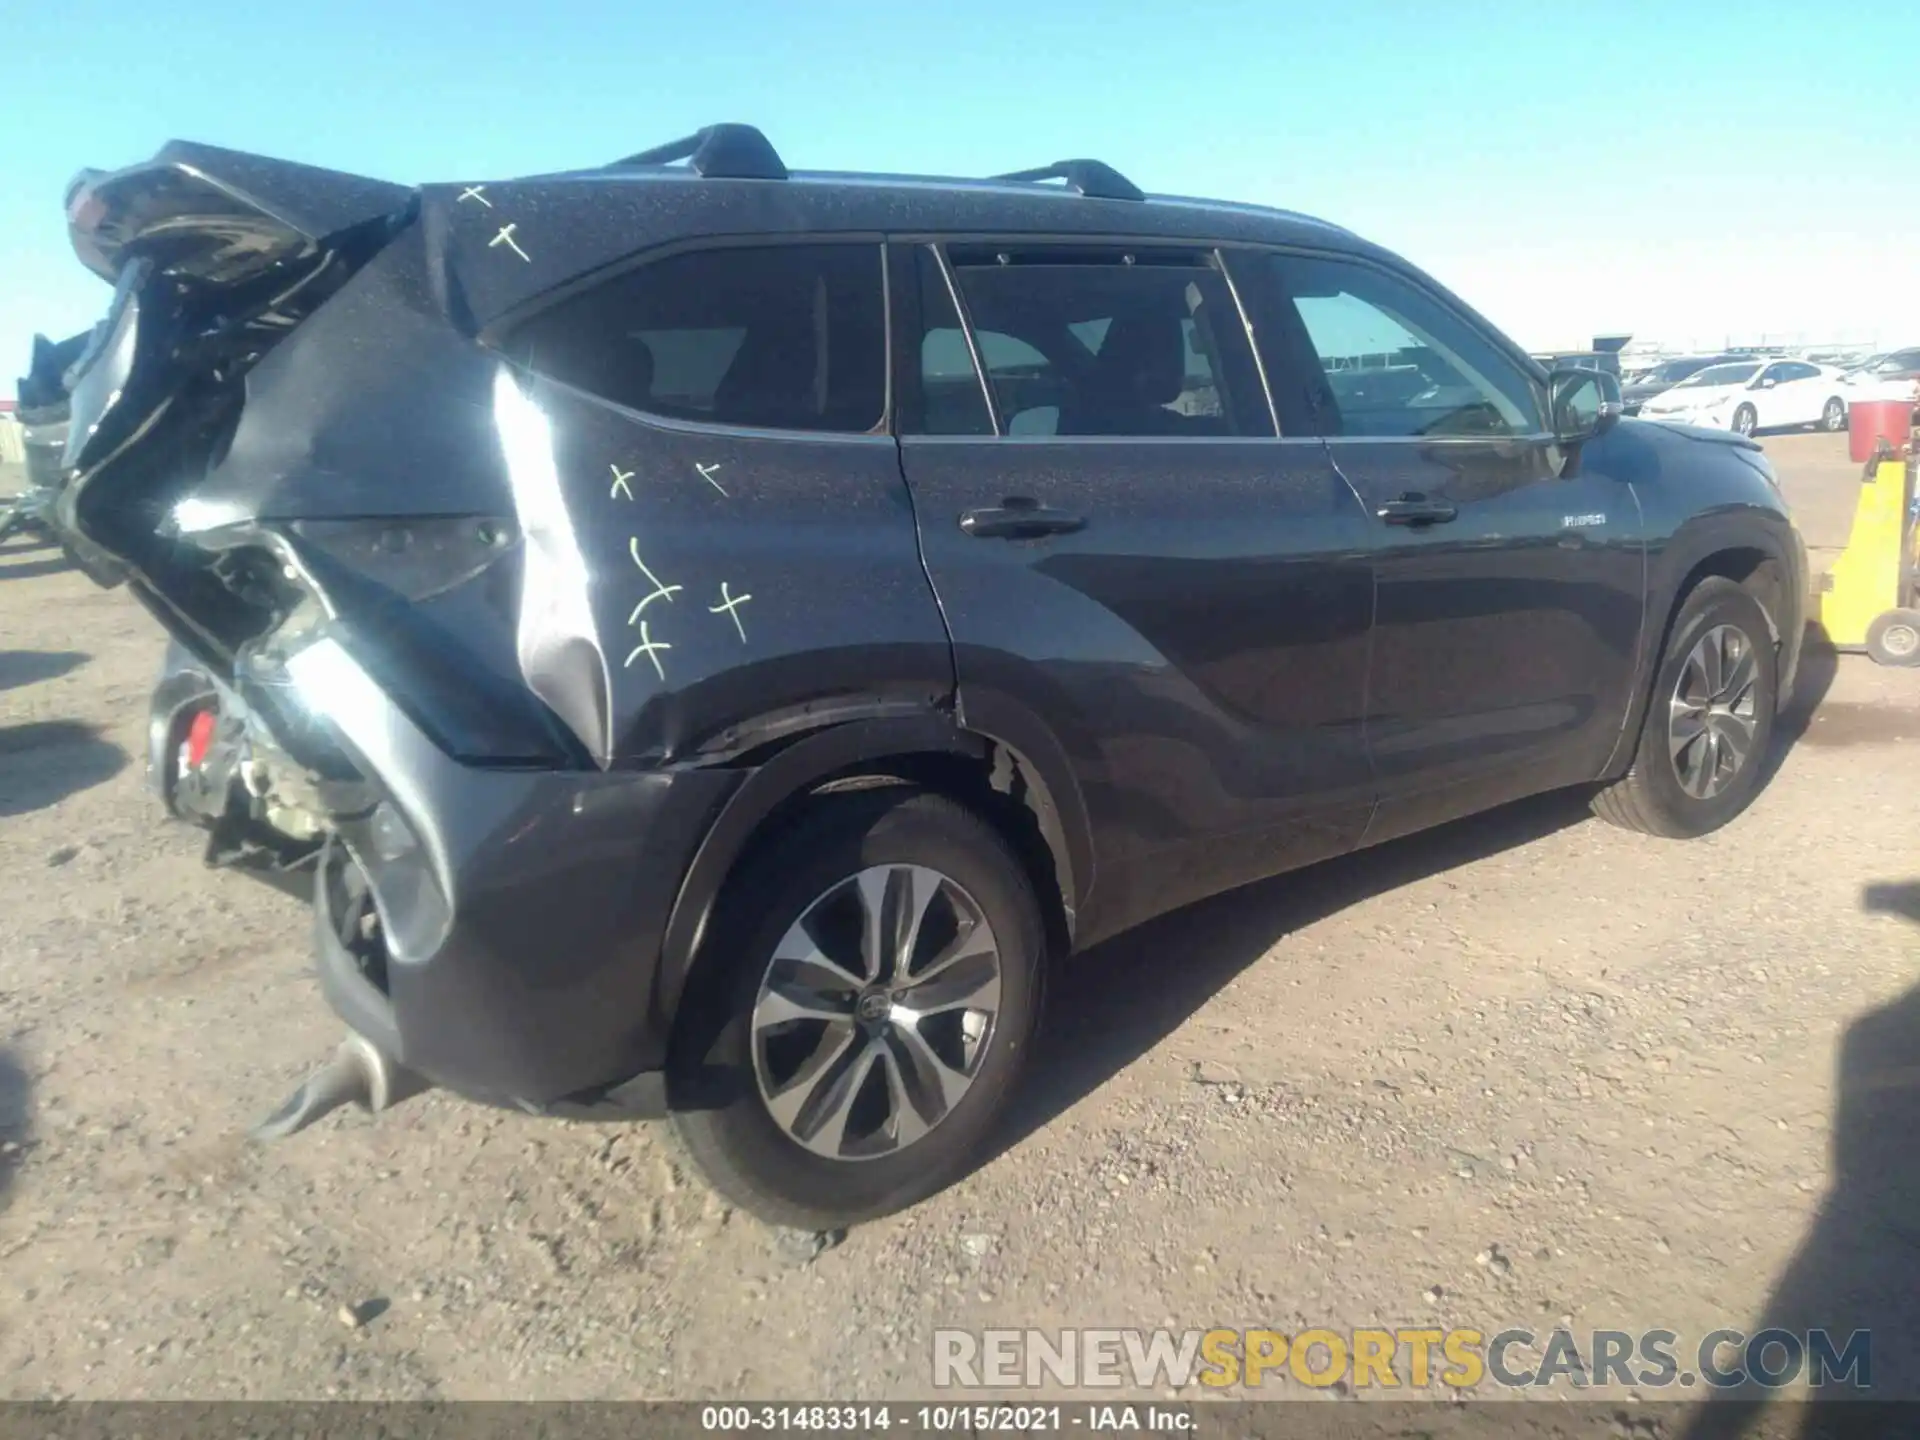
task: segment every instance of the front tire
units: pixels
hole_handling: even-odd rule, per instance
[[[1668,838],[1696,838],[1726,825],[1751,803],[1762,784],[1778,699],[1777,657],[1767,616],[1755,599],[1726,578],[1707,577],[1690,592],[1678,610],[1653,683],[1652,695],[1630,770],[1594,795],[1593,810],[1603,819],[1627,829]]]
[[[1866,652],[1877,664],[1898,667],[1920,667],[1920,609],[1894,609],[1880,614],[1869,624],[1864,641]]]
[[[1743,403],[1736,408],[1731,421],[1731,429],[1742,436],[1751,436],[1757,427],[1757,412],[1751,404]]]
[[[1046,932],[1032,885],[1010,846],[981,818],[946,798],[902,785],[830,797],[761,850],[729,883],[713,938],[677,1026],[668,1084],[677,1131],[695,1163],[720,1195],[770,1224],[817,1231],[846,1226],[906,1208],[958,1179],[976,1159],[1001,1117],[1028,1058],[1040,1011]]]
[[[1829,398],[1823,409],[1820,425],[1823,430],[1830,433],[1846,429],[1848,424],[1848,406],[1843,398],[1836,396]]]

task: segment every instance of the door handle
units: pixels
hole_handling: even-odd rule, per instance
[[[964,533],[977,538],[999,538],[1022,539],[1075,532],[1087,523],[1083,517],[1042,505],[1029,497],[1006,497],[999,506],[970,509],[962,513],[959,524]]]
[[[1376,511],[1376,517],[1391,525],[1425,525],[1451,522],[1457,518],[1457,506],[1444,501],[1432,500],[1418,494],[1410,494],[1381,504]]]

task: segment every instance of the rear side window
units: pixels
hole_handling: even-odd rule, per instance
[[[1121,436],[1169,438],[1274,434],[1231,290],[1207,256],[1193,253],[1153,254],[1034,248],[1010,252],[982,246],[955,246],[949,256],[1002,433],[1011,436]],[[933,434],[981,434],[985,420],[977,394],[967,395],[961,379],[977,382],[958,316],[926,304],[931,284],[923,280],[922,386],[928,398],[924,429]]]
[[[1290,310],[1276,328],[1276,343],[1297,353],[1269,358],[1269,365],[1303,390],[1324,434],[1353,437],[1498,437],[1532,435],[1542,431],[1543,398],[1534,379],[1473,327],[1416,286],[1370,266],[1318,257],[1272,255],[1265,258],[1277,283],[1267,291]]]
[[[726,248],[680,253],[640,266],[543,311],[516,331],[511,350],[529,368],[624,406],[660,415],[743,427],[867,433],[884,422],[886,358],[882,259],[878,244],[848,243]]]

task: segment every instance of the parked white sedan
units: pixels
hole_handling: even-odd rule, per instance
[[[1846,428],[1849,390],[1842,384],[1839,369],[1799,360],[1755,360],[1718,364],[1696,373],[1645,404],[1640,412],[1643,418],[1693,424],[1751,434],[1757,430],[1812,425],[1834,432]]]

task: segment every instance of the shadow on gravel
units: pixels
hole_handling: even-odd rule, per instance
[[[56,804],[69,795],[113,778],[126,764],[128,757],[118,746],[102,738],[94,727],[79,722],[62,720],[0,727],[0,818],[21,815]]]
[[[64,552],[57,552],[44,558],[28,559],[15,558],[18,552],[11,548],[0,552],[0,580],[15,579],[28,579],[66,572],[75,568]]]
[[[1920,926],[1920,881],[1902,883],[1872,884],[1863,889],[1862,907],[1867,913],[1888,914],[1902,917]],[[1920,1065],[1920,1051],[1915,1056],[1916,1063]]]
[[[1801,1440],[1916,1434],[1913,1409],[1905,1407],[1897,1425],[1881,1409],[1856,1403],[1864,1399],[1920,1400],[1920,1148],[1912,1140],[1920,1131],[1920,985],[1896,999],[1851,1021],[1841,1042],[1836,1079],[1836,1111],[1832,1127],[1829,1189],[1810,1229],[1749,1334],[1776,1327],[1804,1338],[1811,1331],[1827,1331],[1831,1352],[1845,1357],[1850,1336],[1867,1331],[1870,1374],[1854,1374],[1872,1388],[1855,1390],[1844,1371],[1798,1410]],[[1686,1432],[1687,1440],[1726,1440],[1757,1432],[1766,1401],[1749,1391],[1728,1402],[1702,1405]],[[1865,887],[1861,904],[1866,912],[1898,915],[1920,926],[1920,881]],[[1778,1349],[1766,1363],[1779,1365],[1784,1356]]]
[[[1282,936],[1373,896],[1549,835],[1590,817],[1585,796],[1580,792],[1555,792],[1265,881],[1154,920],[1088,950],[1057,970],[1048,999],[1047,1032],[998,1149],[1017,1144],[1164,1040],[1232,979],[1266,953]]]
[[[1840,657],[1823,628],[1811,621],[1806,628],[1801,658],[1793,694],[1787,707],[1777,718],[1766,771],[1769,781],[1776,774],[1794,745],[1809,739],[1809,730],[1837,675]]]
[[[0,650],[0,691],[35,683],[65,675],[91,658],[82,652],[64,651],[51,652]]]
[[[0,1212],[6,1208],[14,1174],[29,1139],[31,1085],[23,1067],[10,1051],[0,1047]]]

